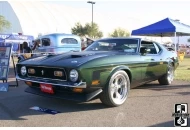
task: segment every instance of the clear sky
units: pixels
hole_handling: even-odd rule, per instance
[[[190,24],[190,19],[189,15],[190,11],[190,1],[186,0],[92,0],[97,3],[94,6],[94,13],[99,13],[107,15],[108,14],[113,14],[113,16],[118,15],[130,17],[132,17],[136,19],[140,19],[143,21],[149,22],[160,20],[169,17],[173,19],[178,19],[182,22],[187,23],[185,24]],[[48,1],[54,3],[58,3],[66,5],[77,8],[82,8],[89,9],[90,12],[91,10],[91,4],[88,4],[87,1],[81,0],[76,1],[72,0],[68,1],[64,0],[59,0],[61,1]]]
[[[107,20],[106,22],[111,25],[117,27],[115,26],[120,27],[130,30],[136,29],[153,23],[168,17],[174,19],[179,19],[181,23],[182,22],[186,24],[190,25],[190,1],[186,0],[92,0],[97,3],[94,6],[94,22],[98,21],[99,15],[97,14],[100,14],[107,17],[106,18],[111,18],[111,21]],[[72,0],[68,1],[64,0],[59,0],[61,1],[45,1],[57,4],[62,4],[79,9],[84,9],[90,12],[92,8],[91,4],[88,4],[87,1],[81,0]],[[186,44],[187,42],[186,38],[180,38],[181,42]],[[86,17],[90,20],[88,21],[91,22],[91,17]]]

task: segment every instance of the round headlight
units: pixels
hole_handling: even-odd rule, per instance
[[[78,72],[74,69],[73,68],[70,72],[70,79],[72,82],[76,82],[78,79]]]
[[[21,69],[21,74],[22,76],[26,75],[27,71],[25,66],[22,66]]]

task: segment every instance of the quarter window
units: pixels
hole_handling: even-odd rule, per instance
[[[154,44],[155,48],[158,54],[161,50],[161,49],[155,42]]]
[[[159,51],[158,48],[157,46],[157,50],[154,43],[146,41],[142,41],[141,44],[142,47],[145,47],[150,50],[148,53],[149,54],[158,54]]]
[[[65,38],[61,40],[61,43],[64,44],[78,44],[77,40],[73,38]]]

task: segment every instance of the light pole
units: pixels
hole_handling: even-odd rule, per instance
[[[92,1],[88,1],[87,3],[92,4],[92,29],[93,27],[93,5],[96,3]]]

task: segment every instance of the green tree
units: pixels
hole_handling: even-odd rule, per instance
[[[103,33],[99,30],[99,28],[98,24],[94,23],[93,22],[93,27],[91,23],[86,23],[84,29],[85,27],[86,32],[87,30],[87,35],[92,38],[95,39],[103,37]]]
[[[2,32],[6,29],[10,28],[11,25],[9,21],[6,20],[4,16],[0,15],[0,32]]]
[[[75,27],[71,28],[72,34],[74,34],[80,36],[84,36],[88,33],[87,32],[83,26],[82,26],[79,22],[75,24]]]
[[[116,28],[118,29],[114,29],[114,31],[110,34],[108,35],[111,37],[129,37],[130,35],[130,34],[127,30],[120,28]]]
[[[71,28],[72,34],[78,35],[81,36],[87,36],[94,39],[103,37],[103,34],[99,29],[98,25],[95,23],[93,23],[93,27],[91,23],[86,23],[85,26],[82,26],[79,22],[75,24],[75,27]]]

